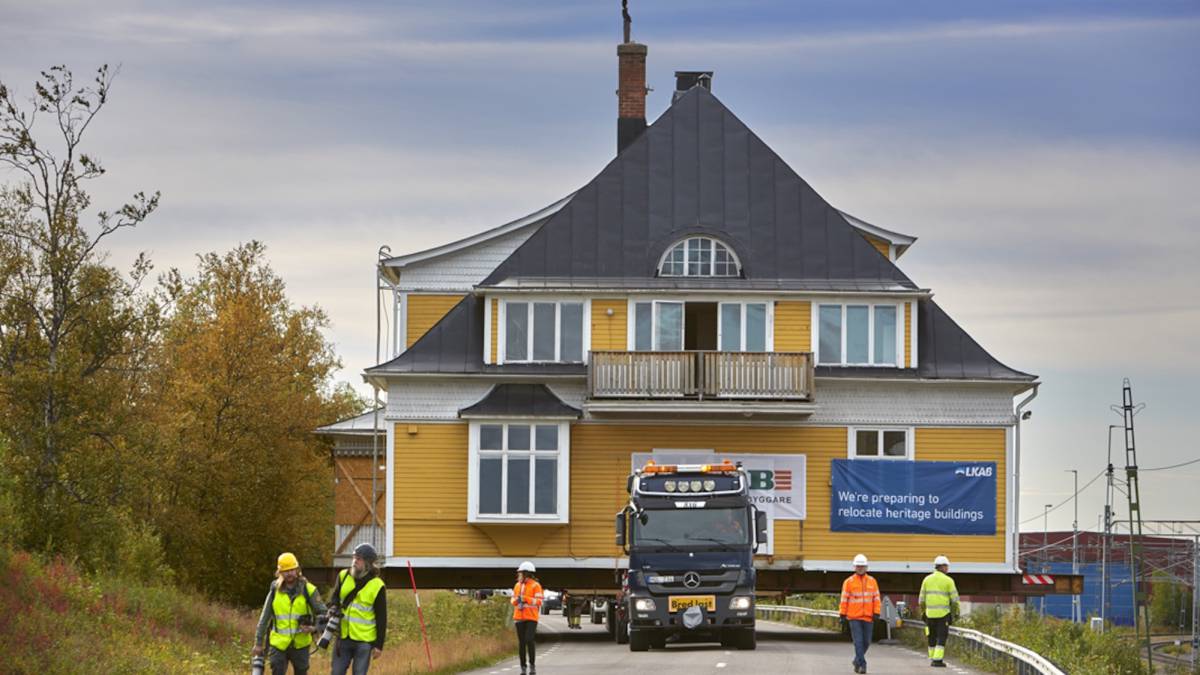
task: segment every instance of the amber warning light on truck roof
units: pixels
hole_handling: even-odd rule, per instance
[[[683,465],[658,465],[652,460],[648,460],[641,472],[645,474],[669,474],[683,472],[718,473],[735,473],[739,467],[727,459],[719,464],[709,464],[689,466]]]

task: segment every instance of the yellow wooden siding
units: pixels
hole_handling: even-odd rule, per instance
[[[776,301],[774,312],[774,351],[812,352],[811,335],[811,303],[807,301]]]
[[[915,307],[915,303],[906,303],[904,306],[905,314],[905,318],[903,338],[904,348],[904,367],[908,368],[912,368],[912,349],[913,335],[912,331],[913,321],[913,312]]]
[[[628,500],[624,487],[632,453],[664,449],[712,449],[719,453],[807,454],[807,522],[782,521],[776,522],[774,559],[848,560],[860,551],[873,559],[924,561],[942,553],[961,562],[1003,562],[1005,551],[1005,430],[1001,428],[921,428],[916,431],[916,453],[920,460],[973,460],[998,462],[997,535],[974,537],[840,533],[829,532],[831,459],[846,458],[847,430],[843,427],[651,426],[577,423],[571,426],[570,526],[513,525],[517,527],[546,528],[530,538],[530,550],[508,551],[504,554],[550,557],[618,557],[623,555],[613,542],[613,517]],[[398,548],[413,556],[496,556],[501,554],[493,540],[479,528],[467,523],[467,428],[465,424],[421,424],[416,436],[400,425],[395,436],[397,466],[421,466],[422,480],[406,481],[395,497],[395,534]]]
[[[593,299],[591,303],[591,349],[596,351],[613,350],[626,350],[628,345],[627,333],[628,331],[627,314],[628,301],[624,299]],[[612,314],[608,315],[610,309]]]
[[[498,341],[499,309],[499,299],[491,299],[491,306],[490,335],[490,358],[489,363],[494,364],[498,362]]]
[[[397,550],[408,556],[467,556],[496,555],[494,544],[485,534],[467,523],[467,489],[468,425],[464,423],[397,425],[394,436],[396,467],[402,467],[394,492],[394,534]],[[407,433],[410,428],[415,428],[416,434]]]
[[[996,535],[988,536],[897,535],[891,534],[829,532],[829,518],[831,465],[829,460],[846,456],[844,437],[840,448],[830,454],[823,448],[808,453],[808,520],[804,522],[805,538],[805,555],[806,559],[848,561],[855,553],[863,553],[871,560],[931,561],[936,555],[947,555],[954,562],[1003,562],[1005,558],[1005,520],[1006,500],[1005,481],[1006,433],[1004,428],[917,428],[915,434],[916,459],[922,461],[996,461],[998,483]]]
[[[871,245],[885,257],[890,259],[889,252],[889,243],[886,241],[872,235],[864,234],[863,235]]]
[[[463,299],[464,295],[419,295],[411,294],[407,297],[406,324],[406,347],[411,346],[431,328],[456,305]]]

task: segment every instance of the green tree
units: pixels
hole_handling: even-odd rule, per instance
[[[1152,624],[1159,627],[1189,630],[1191,626],[1191,594],[1185,585],[1164,572],[1158,571],[1152,576],[1150,610]]]
[[[359,398],[328,386],[340,362],[322,332],[329,322],[319,308],[292,306],[283,283],[266,262],[264,245],[253,241],[223,255],[201,255],[197,276],[187,279],[174,269],[163,281],[165,318],[152,386],[156,403],[153,417],[164,459],[159,463],[159,494],[153,517],[163,535],[168,561],[184,581],[221,597],[246,602],[260,601],[277,554],[290,550],[311,566],[327,560],[332,547],[332,495],[328,446],[312,432],[315,427],[362,410]]]
[[[140,489],[144,455],[136,440],[147,342],[153,334],[155,308],[138,290],[150,271],[149,261],[139,255],[128,277],[106,263],[101,244],[113,233],[141,224],[157,206],[158,194],[139,193],[114,212],[100,211],[90,232],[80,221],[92,204],[84,185],[106,174],[98,159],[84,152],[82,143],[109,96],[113,74],[103,66],[91,82],[79,87],[66,67],[58,66],[42,73],[27,104],[20,103],[12,91],[0,82],[0,162],[16,180],[0,186],[0,437],[7,448],[2,469],[14,476],[21,546],[76,555],[95,568],[115,558],[113,530],[127,520],[127,510]]]

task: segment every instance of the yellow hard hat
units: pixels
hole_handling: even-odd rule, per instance
[[[277,571],[280,572],[296,569],[300,567],[297,557],[292,552],[285,552],[278,557],[277,564]]]

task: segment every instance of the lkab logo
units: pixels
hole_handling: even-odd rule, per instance
[[[793,475],[791,470],[748,470],[750,481],[750,489],[764,491],[768,490],[781,491],[791,491],[793,482]]]
[[[989,465],[985,466],[974,466],[960,467],[955,470],[955,475],[961,475],[965,477],[991,477],[993,474],[993,466]]]

